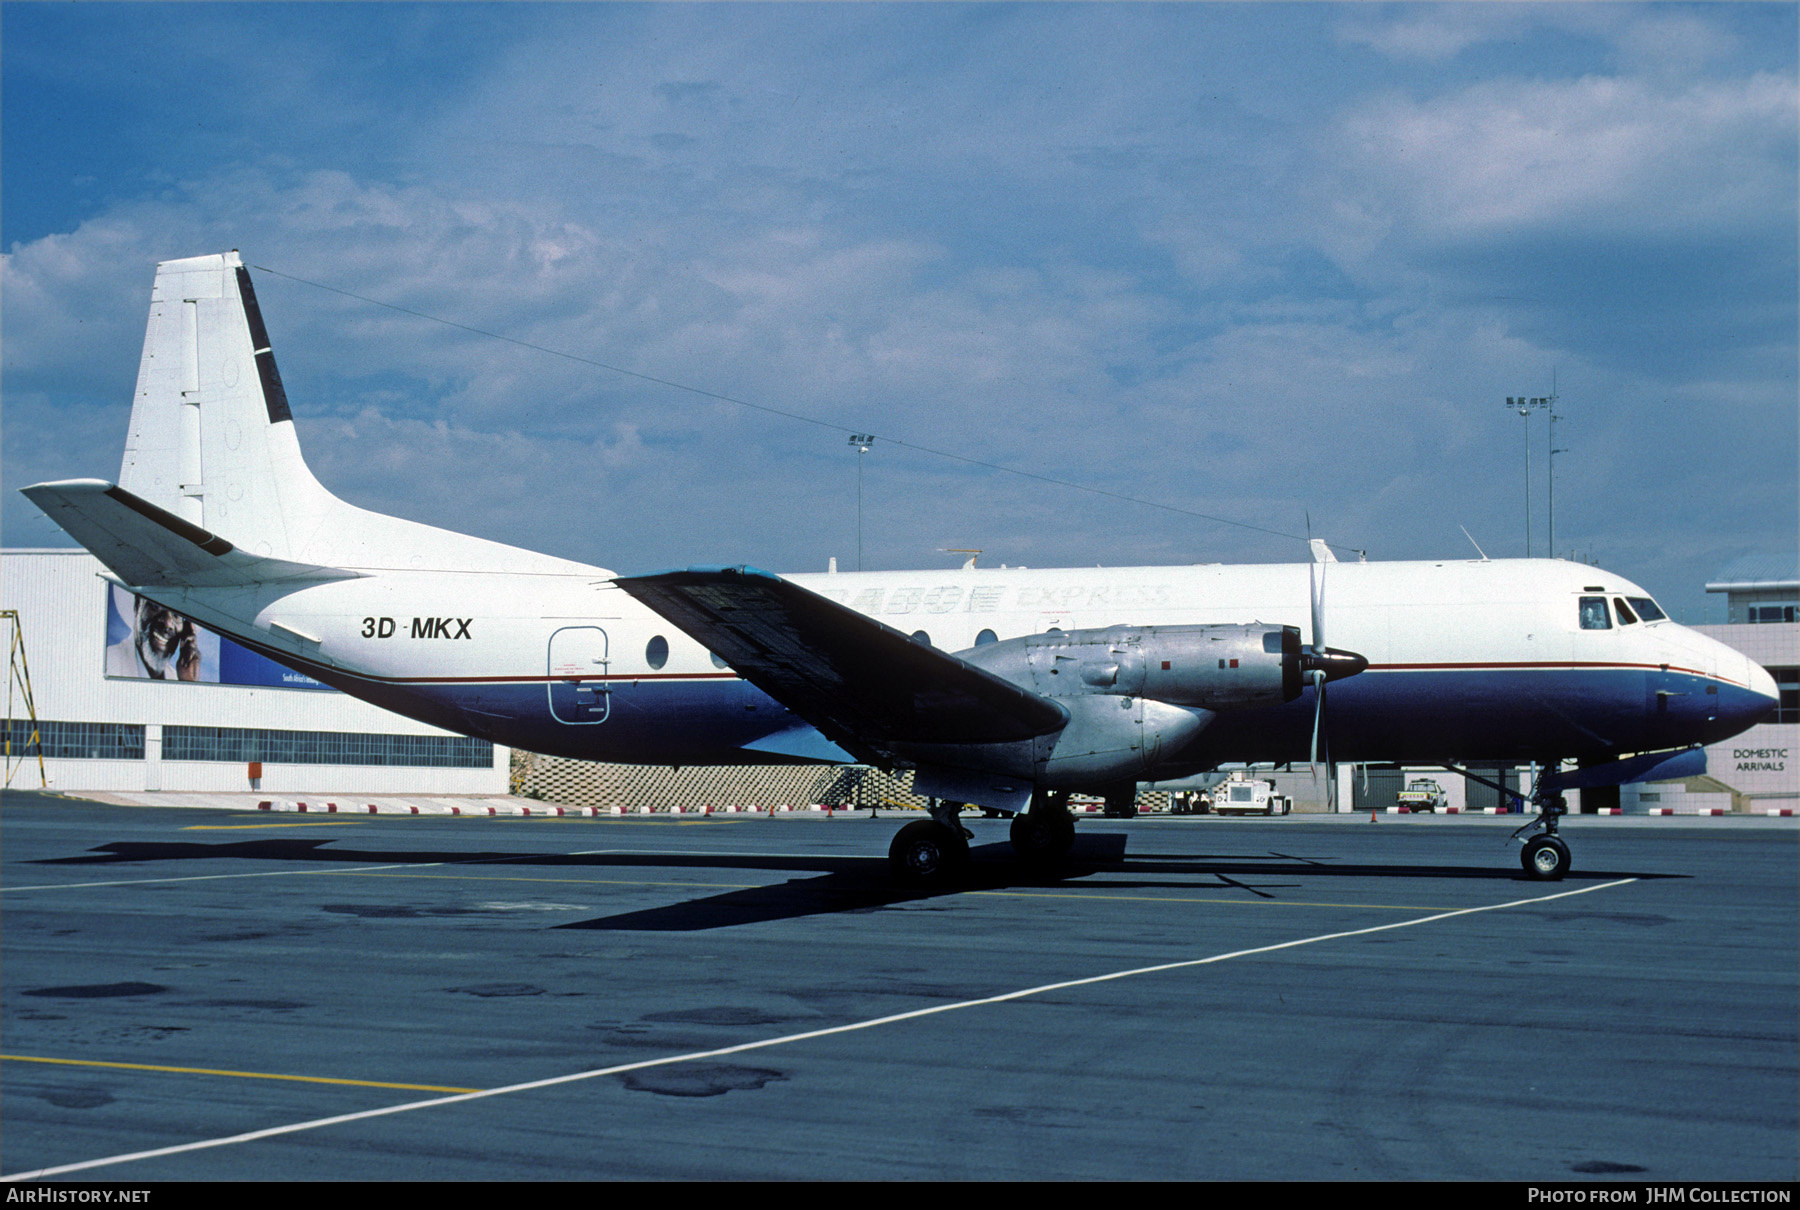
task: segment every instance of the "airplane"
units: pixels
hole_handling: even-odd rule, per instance
[[[524,750],[586,760],[665,765],[837,763],[910,770],[931,811],[896,834],[888,853],[896,878],[911,884],[955,883],[969,860],[964,803],[1011,815],[1010,842],[1021,861],[1053,870],[1074,841],[1071,792],[1128,805],[1138,783],[1190,777],[1229,763],[1536,765],[1548,770],[1519,806],[1537,808],[1520,856],[1528,878],[1561,879],[1572,861],[1557,827],[1566,790],[1693,775],[1704,770],[1703,747],[1749,728],[1777,706],[1774,679],[1746,656],[1670,620],[1644,589],[1606,570],[1555,559],[1338,562],[1318,539],[1306,563],[1046,569],[1002,568],[776,575],[750,566],[703,566],[632,576],[362,509],[333,496],[308,470],[248,270],[236,252],[159,263],[119,481],[79,479],[33,485],[23,493],[103,563],[111,580],[325,684],[419,721]]]

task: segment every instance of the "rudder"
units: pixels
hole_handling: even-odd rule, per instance
[[[119,485],[181,519],[227,537],[241,548],[277,558],[290,558],[308,517],[323,515],[336,502],[313,477],[301,458],[288,404],[247,270],[235,252],[164,262],[158,265]]]

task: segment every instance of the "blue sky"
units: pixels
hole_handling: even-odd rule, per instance
[[[865,565],[942,566],[942,548],[983,547],[986,561],[1046,565],[1299,560],[1305,528],[1380,558],[1466,556],[1465,526],[1493,556],[1524,553],[1524,430],[1502,399],[1559,389],[1556,544],[1631,577],[1697,621],[1706,579],[1739,555],[1795,549],[1799,505],[1796,6],[1792,5],[903,5],[57,4],[0,4],[0,222],[5,484],[116,473],[155,261],[236,247],[253,266],[308,458],[327,485],[354,502],[625,570],[743,560],[786,571],[856,564],[856,460],[842,429],[881,435],[865,461]],[[293,279],[330,286],[707,392],[686,392],[369,305]],[[65,545],[59,531],[10,489],[0,509],[6,545]],[[1532,418],[1534,553],[1545,553],[1547,430]],[[919,446],[1095,489],[1087,493],[912,448]],[[713,397],[750,401],[824,422],[800,423]]]

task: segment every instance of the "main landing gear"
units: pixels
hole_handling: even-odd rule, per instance
[[[1562,879],[1570,869],[1571,859],[1569,847],[1557,833],[1557,820],[1568,811],[1562,795],[1553,794],[1539,801],[1539,817],[1514,832],[1513,839],[1540,826],[1544,832],[1525,841],[1521,856],[1521,863],[1528,877],[1534,880],[1556,881]]]
[[[1061,864],[1072,846],[1074,837],[1074,821],[1068,807],[1068,791],[1034,791],[1030,809],[1013,817],[1009,837],[1016,857],[1025,865],[1040,872],[1054,868]]]
[[[933,800],[929,809],[930,818],[910,822],[895,835],[889,850],[890,867],[897,882],[917,886],[941,886],[954,884],[965,875],[969,859],[968,841],[973,836],[960,822],[961,803]],[[1028,811],[1014,815],[1009,836],[1016,856],[1022,864],[1039,873],[1056,869],[1065,859],[1074,841],[1074,820],[1068,808],[1068,792],[1037,791]]]
[[[943,885],[960,879],[968,864],[968,841],[974,835],[960,824],[961,804],[932,798],[929,810],[930,818],[909,823],[898,832],[890,845],[889,858],[892,871],[898,882],[922,886]]]

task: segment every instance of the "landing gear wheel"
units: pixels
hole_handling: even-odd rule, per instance
[[[1569,869],[1571,858],[1569,848],[1558,835],[1540,835],[1527,842],[1521,854],[1521,864],[1530,879],[1554,881],[1562,879]]]
[[[1027,864],[1041,869],[1055,866],[1064,859],[1072,846],[1074,837],[1074,821],[1066,811],[1030,811],[1013,816],[1009,837],[1016,856]]]
[[[1110,788],[1104,795],[1104,806],[1103,815],[1107,818],[1135,818],[1138,814],[1136,803],[1136,782]]]
[[[890,845],[889,860],[894,877],[902,883],[921,886],[945,885],[960,877],[968,862],[968,842],[960,833],[931,820],[918,820],[908,824],[899,831]]]

